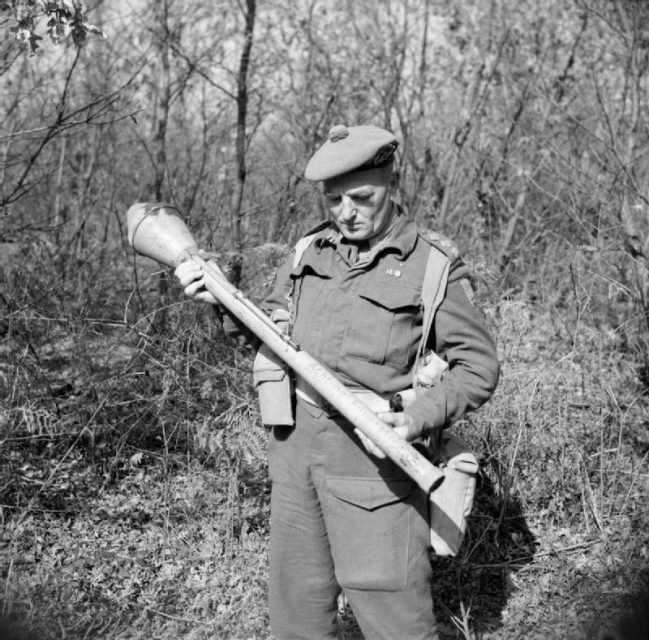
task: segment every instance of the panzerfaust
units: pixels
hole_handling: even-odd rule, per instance
[[[127,218],[129,242],[136,252],[172,267],[190,259],[202,268],[206,289],[233,315],[237,318],[261,340],[283,361],[317,391],[335,408],[379,447],[428,494],[443,482],[444,474],[413,447],[401,438],[384,422],[334,376],[331,372],[298,346],[240,291],[230,283],[214,262],[204,260],[199,254],[198,246],[177,210],[170,205],[138,203],[128,209]]]

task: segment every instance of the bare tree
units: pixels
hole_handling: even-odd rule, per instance
[[[647,124],[647,112],[646,107],[648,95],[646,81],[649,74],[649,42],[647,42],[646,29],[649,22],[649,8],[643,3],[625,3],[620,0],[615,0],[614,7],[626,58],[623,108],[616,123],[602,102],[603,114],[606,118],[611,136],[610,147],[619,166],[621,201],[619,208],[619,218],[627,250],[634,261],[637,296],[643,312],[647,329],[649,330],[649,224],[647,212],[649,201],[644,188],[649,178],[649,169],[645,157],[649,141],[646,136]],[[649,358],[649,344],[647,354]]]

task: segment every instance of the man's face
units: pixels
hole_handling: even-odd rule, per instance
[[[390,197],[394,189],[396,180],[393,173],[389,167],[385,167],[350,173],[324,181],[323,190],[327,206],[336,224],[344,237],[353,242],[366,241],[379,234],[386,228],[392,218],[392,202]]]

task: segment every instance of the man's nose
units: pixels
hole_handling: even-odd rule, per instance
[[[356,213],[356,209],[351,199],[348,197],[343,196],[341,204],[341,210],[340,217],[344,220],[348,220],[352,218]]]

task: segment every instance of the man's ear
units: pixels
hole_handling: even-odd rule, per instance
[[[391,172],[389,180],[389,186],[392,191],[396,190],[398,186],[400,177],[399,172],[395,167]]]

